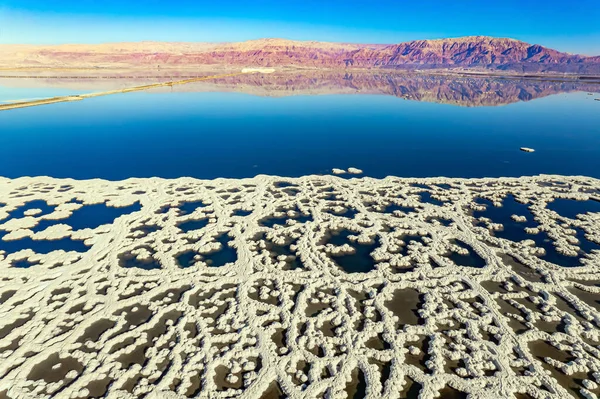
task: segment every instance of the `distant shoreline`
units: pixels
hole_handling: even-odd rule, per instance
[[[141,67],[135,68],[119,68],[105,67],[101,68],[79,67],[26,67],[0,68],[0,78],[8,78],[12,79],[23,78],[35,79],[40,78],[46,79],[54,77],[63,79],[72,78],[98,79],[147,78],[161,77],[157,75],[144,75],[139,73],[158,72],[164,72],[207,71],[214,72],[218,70],[222,72],[240,71],[240,68],[227,67],[212,65],[200,65],[202,66],[187,67],[145,68]],[[593,75],[549,73],[528,73],[524,74],[514,73],[500,73],[488,71],[470,70],[423,69],[391,68],[387,67],[373,68],[325,68],[293,67],[287,66],[285,67],[273,68],[275,73],[302,72],[344,72],[353,73],[357,72],[366,73],[391,73],[403,75],[459,76],[468,77],[495,78],[522,79],[568,81],[584,81],[588,83],[600,83],[600,75]],[[83,76],[45,75],[19,75],[2,73],[9,72],[53,72],[72,71],[93,72],[95,73]],[[128,73],[122,76],[112,75],[98,76],[97,73],[106,73]],[[191,78],[201,77],[201,75],[180,75]],[[246,68],[260,68],[262,67],[247,66]]]

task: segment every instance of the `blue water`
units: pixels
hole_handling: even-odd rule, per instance
[[[37,99],[78,94],[82,94],[82,90],[78,90],[58,87],[54,88],[50,88],[46,87],[42,88],[32,87],[14,87],[4,84],[0,80],[0,103],[4,103],[12,101]],[[23,82],[18,81],[14,84],[19,84]]]
[[[559,198],[555,199],[547,205],[548,208],[557,212],[559,215],[573,219],[577,218],[577,216],[581,214],[585,214],[589,212],[600,212],[600,201],[592,200],[585,201],[581,201]]]
[[[600,103],[584,93],[561,94],[530,101],[495,107],[470,107],[402,100],[398,97],[379,95],[346,95],[296,96],[273,98],[234,93],[145,93],[140,92],[88,99],[80,102],[64,103],[0,112],[0,176],[11,177],[45,175],[56,177],[119,179],[156,176],[171,178],[186,176],[202,178],[231,177],[251,177],[261,173],[288,176],[327,173],[333,168],[359,167],[369,176],[382,177],[389,175],[422,177],[429,176],[469,177],[553,174],[600,176]],[[535,148],[536,152],[527,154],[518,150],[523,146]]]
[[[24,205],[8,213],[8,216],[4,217],[5,218],[0,217],[0,222],[5,220],[9,220],[15,218],[21,218],[25,217],[25,212],[29,210],[35,209],[39,209],[41,212],[35,215],[38,217],[52,213],[56,207],[48,205],[46,201],[42,200],[34,200],[24,204]]]
[[[110,207],[103,203],[83,206],[82,208],[75,210],[69,218],[60,220],[42,220],[31,230],[35,232],[42,231],[53,225],[63,223],[71,226],[73,230],[78,230],[88,228],[94,229],[102,225],[113,223],[115,219],[123,215],[141,210],[141,203],[137,202],[132,205],[124,207]]]
[[[41,221],[30,230],[34,232],[42,231],[51,226],[64,223],[70,226],[74,230],[89,228],[95,228],[102,225],[112,223],[117,217],[141,210],[141,203],[137,202],[132,205],[118,208],[108,206],[104,203],[84,206],[74,211],[71,216],[65,219],[56,220],[46,219]],[[7,241],[3,239],[9,232],[0,229],[0,250],[10,254],[26,249],[30,249],[37,253],[44,254],[57,250],[85,252],[90,248],[81,240],[77,240],[67,237],[56,240],[34,240],[29,237]],[[33,200],[10,212],[8,217],[1,220],[0,224],[6,220],[25,217],[25,211],[32,209],[38,209],[42,211],[37,217],[52,213],[56,207],[48,205],[46,201],[40,200]],[[24,259],[13,263],[14,267],[29,267],[36,265]]]
[[[518,203],[512,194],[502,200],[502,207],[495,207],[492,202],[486,199],[477,199],[478,203],[486,206],[485,211],[475,211],[472,215],[476,218],[483,217],[491,219],[495,223],[501,223],[503,226],[502,230],[492,232],[496,236],[517,242],[530,239],[534,241],[536,246],[545,249],[545,255],[541,256],[544,260],[566,267],[582,266],[580,260],[593,250],[600,250],[600,245],[587,239],[584,232],[581,228],[570,226],[577,231],[575,236],[578,240],[580,249],[578,256],[567,256],[558,252],[553,242],[548,236],[546,232],[540,232],[536,234],[528,234],[524,229],[539,227],[527,204]],[[564,216],[574,218],[579,214],[589,212],[600,211],[596,201],[579,201],[563,199],[556,199],[547,206]],[[510,216],[514,214],[527,217],[527,221],[523,222],[516,222]]]
[[[5,251],[8,255],[25,249],[30,249],[39,254],[46,254],[56,250],[72,251],[81,252],[86,252],[89,248],[80,240],[74,240],[68,237],[56,240],[32,240],[31,238],[27,237],[16,240],[5,241],[4,236],[8,233],[4,231],[0,231],[0,250]]]

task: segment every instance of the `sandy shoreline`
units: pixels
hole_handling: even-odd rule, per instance
[[[400,178],[346,180],[332,176],[279,177],[262,175],[248,179],[130,179],[122,181],[56,179],[41,177],[0,180],[0,270],[0,398],[43,398],[53,395],[68,398],[137,398],[234,397],[345,398],[356,394],[371,398],[397,398],[410,391],[428,399],[459,391],[475,398],[513,398],[518,394],[534,397],[565,398],[600,393],[600,314],[598,310],[600,253],[584,249],[600,242],[600,213],[572,215],[552,210],[555,203],[572,199],[578,205],[593,205],[600,200],[600,180],[584,177],[544,176],[494,179]],[[90,205],[105,203],[113,221],[81,216]],[[526,230],[530,240],[513,241],[503,236],[513,230]],[[549,236],[551,253],[536,245],[540,233]],[[552,260],[571,262],[579,257],[580,267],[564,267]],[[506,220],[497,217],[505,209]]]

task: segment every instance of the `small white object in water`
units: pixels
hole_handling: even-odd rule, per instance
[[[513,214],[512,216],[511,214],[511,219],[515,221],[516,222],[526,222],[527,220],[526,216],[518,215]]]
[[[346,172],[345,170],[336,168],[333,168],[332,171],[332,173],[337,175],[341,174],[345,174]]]
[[[526,152],[534,152],[535,150],[531,148],[525,147],[521,147],[520,150]]]
[[[363,172],[362,170],[357,168],[351,167],[349,168],[348,169],[348,173],[353,174],[362,174]]]

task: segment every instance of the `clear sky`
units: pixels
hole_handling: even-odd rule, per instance
[[[409,40],[478,35],[514,38],[574,53],[600,55],[600,0],[503,0],[304,0],[63,0],[1,0],[0,5],[0,43],[93,43],[123,41],[240,41],[268,37],[276,37],[300,40],[313,40],[368,43],[396,43]]]

